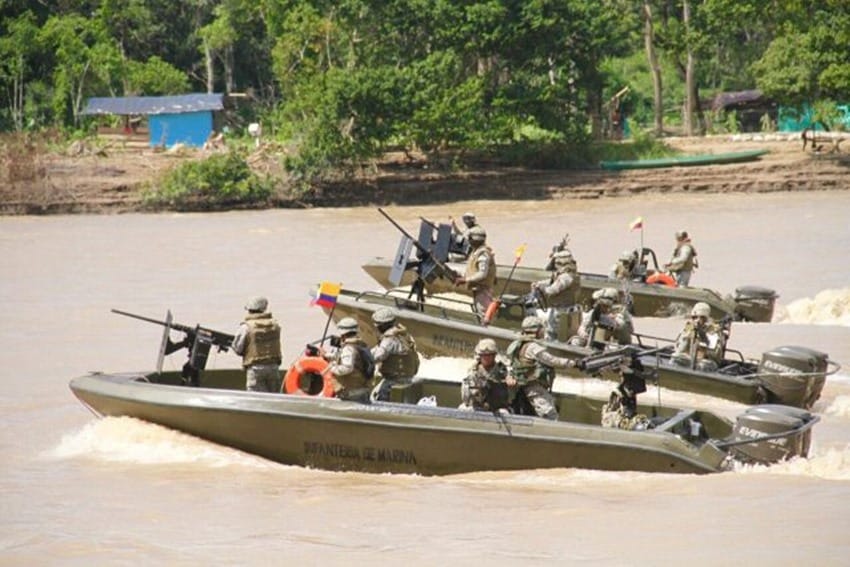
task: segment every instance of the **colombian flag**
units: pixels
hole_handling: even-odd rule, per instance
[[[643,227],[643,221],[642,217],[637,217],[630,225],[630,230],[634,231],[635,230],[642,229]]]
[[[341,290],[341,284],[329,282],[321,282],[315,293],[314,298],[311,302],[311,305],[318,305],[322,307],[332,307],[336,304],[338,296]]]

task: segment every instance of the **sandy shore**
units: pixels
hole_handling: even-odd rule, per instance
[[[532,170],[520,168],[499,168],[452,173],[434,172],[422,167],[378,166],[362,179],[329,184],[312,194],[301,196],[278,195],[270,206],[286,207],[347,206],[433,203],[475,199],[545,199],[618,197],[648,193],[698,192],[702,193],[831,190],[850,190],[850,150],[812,152],[810,147],[804,149],[799,135],[743,135],[697,138],[670,138],[667,143],[689,154],[718,153],[766,148],[770,152],[756,161],[738,164],[683,167],[613,172],[600,169],[566,170]],[[82,152],[72,156],[46,155],[24,165],[4,163],[0,188],[0,214],[120,213],[140,210],[143,185],[168,168],[198,154],[179,155],[142,148],[128,149],[115,148],[99,154]]]

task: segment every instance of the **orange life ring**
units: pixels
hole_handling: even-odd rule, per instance
[[[288,370],[284,378],[283,385],[283,392],[287,394],[292,394],[306,396],[312,395],[303,391],[301,387],[301,380],[305,375],[312,374],[322,376],[323,385],[322,390],[313,397],[334,397],[333,381],[331,379],[330,365],[324,358],[317,356],[301,356]]]
[[[676,280],[670,275],[666,273],[660,272],[651,275],[646,278],[646,284],[655,284],[664,285],[670,287],[677,287]]]

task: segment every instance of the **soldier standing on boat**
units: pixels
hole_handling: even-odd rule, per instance
[[[585,346],[597,349],[602,349],[611,344],[627,345],[631,343],[633,328],[632,318],[626,306],[619,302],[619,292],[614,288],[609,287],[597,290],[593,293],[592,298],[594,302],[593,308],[583,313],[578,333],[569,339],[569,344],[579,346]]]
[[[235,353],[243,357],[242,365],[246,370],[246,391],[280,392],[282,379],[280,365],[282,361],[281,342],[281,327],[268,310],[268,300],[264,297],[255,297],[249,301],[245,308],[248,312],[232,342],[232,347]]]
[[[380,336],[378,344],[372,348],[371,352],[379,379],[378,383],[371,392],[371,401],[389,401],[392,385],[409,383],[418,371],[419,367],[419,358],[414,340],[403,325],[397,322],[397,312],[389,308],[380,308],[372,315],[372,319]]]
[[[711,308],[707,303],[699,302],[692,309],[690,317],[677,339],[671,360],[677,364],[704,371],[712,371],[717,370],[719,364],[723,359],[727,332],[711,318]]]
[[[682,230],[675,233],[676,245],[671,260],[663,266],[666,270],[672,274],[675,279],[678,286],[683,287],[688,287],[693,270],[698,268],[697,252],[691,241],[687,231]]]
[[[543,332],[543,323],[538,317],[530,316],[523,319],[520,337],[512,342],[506,351],[510,361],[510,372],[518,384],[514,399],[515,406],[521,406],[526,399],[537,416],[552,420],[558,420],[558,413],[551,391],[556,368],[571,368],[577,366],[573,360],[551,355],[539,341]]]
[[[459,262],[467,259],[470,252],[469,232],[474,226],[479,226],[476,215],[472,212],[466,212],[461,217],[464,227],[460,228],[453,217],[449,217],[452,229],[452,239],[450,249],[450,260]]]
[[[340,333],[339,346],[331,356],[325,355],[331,363],[329,367],[335,397],[345,400],[365,402],[369,401],[370,390],[368,386],[374,374],[374,362],[369,348],[359,335],[359,327],[357,321],[350,317],[345,317],[338,322],[336,326]]]
[[[489,306],[493,301],[493,288],[496,282],[496,268],[495,255],[492,249],[486,245],[486,232],[481,226],[474,226],[469,230],[468,237],[472,249],[469,255],[465,275],[454,280],[455,285],[464,285],[473,292],[473,301],[475,309],[480,315],[484,314]]]
[[[509,388],[516,386],[516,381],[509,373],[507,366],[497,358],[498,350],[495,341],[489,338],[480,339],[475,348],[475,362],[468,372],[461,385],[461,396],[462,400],[461,409],[469,409],[477,411],[497,411],[509,408],[510,396]]]
[[[558,340],[562,318],[566,316],[575,309],[580,287],[580,279],[575,260],[568,249],[563,249],[553,254],[552,260],[555,272],[547,279],[531,283],[532,292],[539,293],[542,297],[546,314],[546,328],[545,339],[550,340]]]

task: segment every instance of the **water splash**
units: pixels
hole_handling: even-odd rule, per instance
[[[793,324],[809,324],[850,326],[850,287],[841,289],[830,289],[821,291],[813,298],[806,298],[798,299],[785,306],[778,306],[774,318],[774,322]]]
[[[60,459],[85,457],[108,462],[146,464],[199,464],[216,468],[234,465],[265,468],[273,465],[259,458],[208,442],[186,434],[130,417],[107,417],[89,423],[80,430],[64,436],[57,447],[47,453],[47,457]]]
[[[736,474],[767,474],[814,477],[832,480],[850,480],[850,445],[843,448],[830,448],[823,451],[815,451],[807,458],[796,458],[789,461],[775,464],[769,466],[763,465],[752,465],[742,466],[736,469]]]
[[[825,415],[843,418],[850,418],[850,395],[839,395],[821,412]]]

